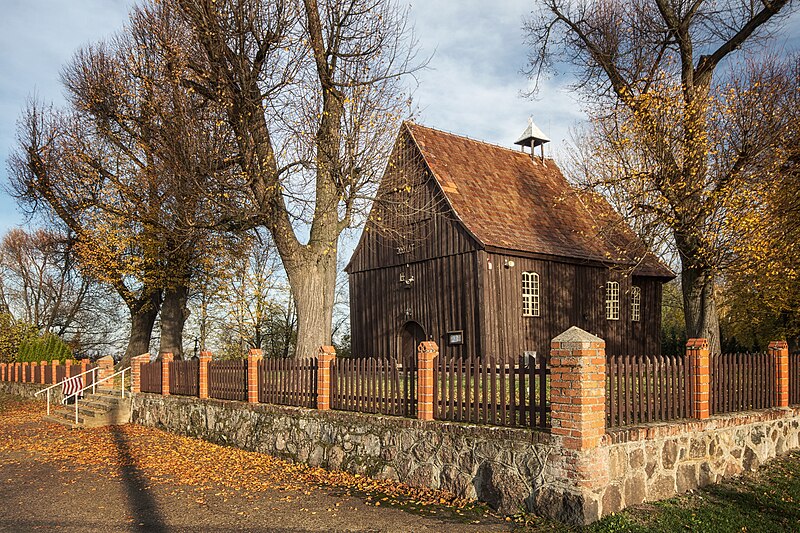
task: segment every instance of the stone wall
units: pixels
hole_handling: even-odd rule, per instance
[[[133,422],[248,450],[265,453],[293,461],[375,477],[402,481],[415,486],[443,489],[464,497],[481,499],[503,512],[511,513],[533,508],[541,490],[558,482],[552,477],[559,455],[549,434],[527,430],[429,421],[337,411],[325,411],[261,404],[136,393],[132,402],[132,418]]]
[[[481,499],[502,512],[511,513],[526,509],[573,524],[588,522],[631,505],[667,498],[753,469],[775,457],[800,446],[800,408],[719,415],[703,421],[686,421],[610,430],[596,449],[574,452],[566,450],[557,436],[521,429],[482,426],[280,406],[140,393],[133,395],[132,422],[321,467],[406,482],[412,485],[448,490],[460,496]],[[604,483],[583,487],[572,482],[580,465],[601,466],[602,472],[594,477]]]
[[[608,485],[594,495],[600,506],[600,514],[605,515],[642,502],[660,500],[758,468],[762,464],[800,446],[800,407],[719,415],[702,421],[689,421],[621,429],[608,432],[597,452],[608,467]]]
[[[35,393],[46,387],[46,385],[29,383],[0,381],[0,393],[3,393],[42,401],[46,401],[46,393],[36,396]],[[56,387],[52,389],[50,394],[51,404],[60,404],[63,398],[61,387]]]

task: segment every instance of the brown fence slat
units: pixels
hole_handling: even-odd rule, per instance
[[[140,371],[140,377],[141,381],[140,388],[141,392],[146,392],[160,394],[162,391],[162,363],[160,360],[141,364]]]
[[[608,397],[606,403],[606,419],[607,427],[615,427],[648,422],[665,421],[687,417],[691,391],[688,382],[683,356],[657,356],[607,355],[606,373]]]

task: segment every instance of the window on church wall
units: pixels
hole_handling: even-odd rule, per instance
[[[641,289],[637,286],[633,286],[631,293],[631,320],[634,322],[639,322],[641,317]]]
[[[539,275],[534,272],[522,272],[522,290],[523,316],[532,317],[536,317],[540,316],[540,292]]]
[[[606,285],[606,299],[605,303],[606,311],[606,318],[609,320],[619,320],[619,282],[609,281]]]

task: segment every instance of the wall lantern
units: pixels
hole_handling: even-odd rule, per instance
[[[507,258],[504,262],[504,267],[508,269],[508,268],[512,268],[515,266],[515,262],[512,260],[508,260]]]

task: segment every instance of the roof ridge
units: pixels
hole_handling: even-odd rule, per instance
[[[497,148],[511,152],[515,154],[522,154],[530,157],[530,155],[522,150],[519,150],[505,146],[479,139],[472,138],[467,135],[461,134],[438,128],[433,127],[418,123],[412,120],[406,120],[405,123],[418,127],[430,130],[452,136],[468,140],[468,141],[480,143],[495,148]],[[545,157],[545,161],[554,161],[554,159],[549,157]]]

